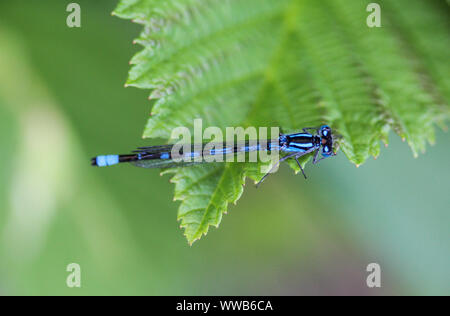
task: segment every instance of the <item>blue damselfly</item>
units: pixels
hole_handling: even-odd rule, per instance
[[[335,155],[333,148],[333,137],[332,130],[328,125],[324,125],[318,128],[304,128],[301,133],[285,134],[280,134],[278,139],[271,140],[263,142],[259,141],[255,144],[248,141],[236,144],[231,146],[226,143],[220,143],[220,149],[215,149],[205,150],[205,146],[212,143],[197,144],[191,145],[189,150],[179,152],[179,158],[185,158],[182,160],[178,160],[173,157],[173,151],[174,145],[167,145],[146,147],[142,147],[130,154],[124,155],[104,155],[93,158],[91,162],[93,166],[103,167],[115,165],[121,163],[130,163],[138,167],[149,168],[163,168],[182,167],[206,162],[203,158],[220,155],[223,156],[256,151],[278,151],[285,154],[260,181],[258,185],[284,161],[291,158],[295,159],[305,178],[307,177],[298,159],[303,156],[314,152],[313,164],[317,163],[321,160]],[[322,157],[318,159],[319,151]],[[311,129],[315,133],[310,133]]]

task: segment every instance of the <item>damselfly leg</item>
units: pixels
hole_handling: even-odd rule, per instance
[[[307,179],[307,177],[304,171],[304,170],[301,165],[299,161],[298,160],[299,157],[297,156],[296,155],[295,160],[297,163],[299,167],[302,172],[302,175],[303,173],[305,179]]]
[[[319,148],[317,151],[316,149],[313,159],[313,164],[316,164],[317,159],[319,152]]]
[[[256,185],[256,187],[260,187],[259,186],[267,177],[269,175],[272,173],[279,167],[280,163],[290,158],[296,156],[294,155],[298,155],[298,153],[293,153],[284,157],[279,160],[278,161],[270,170],[270,171],[266,173],[263,177]]]
[[[271,168],[269,172],[265,174],[261,180],[256,184],[256,187],[260,187],[259,186],[267,177],[269,175],[272,173],[279,167],[280,163],[290,158],[294,157],[298,164],[302,172],[306,179],[306,176],[298,160],[298,158],[299,158],[310,153],[315,149],[313,148],[309,150],[304,152],[298,153],[299,152],[292,153],[282,158]]]
[[[317,132],[317,127],[307,127],[302,129],[303,131],[303,132],[307,133],[309,129],[310,130],[313,130]]]

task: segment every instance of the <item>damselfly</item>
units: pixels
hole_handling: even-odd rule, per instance
[[[205,162],[205,159],[191,159],[194,158],[221,155],[223,156],[241,153],[247,153],[255,151],[278,151],[285,154],[260,181],[258,185],[284,161],[291,158],[295,159],[305,178],[307,177],[298,159],[303,156],[314,152],[313,165],[324,159],[335,155],[333,148],[333,135],[332,130],[328,125],[324,125],[318,128],[303,128],[302,132],[290,134],[280,134],[278,139],[252,144],[248,141],[231,146],[226,143],[221,143],[220,150],[216,149],[204,150],[207,143],[203,144],[190,146],[190,150],[185,152],[181,152],[180,155],[185,158],[189,158],[192,160],[175,160],[172,151],[175,145],[169,145],[145,147],[141,147],[131,154],[123,155],[104,155],[93,158],[91,162],[93,166],[103,167],[115,165],[121,163],[130,163],[138,167],[149,168],[163,168],[182,167]],[[319,151],[322,157],[318,159]],[[310,133],[311,129],[315,133]]]

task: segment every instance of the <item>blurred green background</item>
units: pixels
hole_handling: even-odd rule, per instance
[[[82,11],[82,28],[67,28],[66,23],[68,1],[31,1],[19,0],[0,3],[0,283],[0,295],[61,295],[249,295],[352,294],[372,295],[389,294],[450,294],[450,201],[449,134],[438,130],[436,145],[429,147],[427,153],[415,159],[407,145],[392,134],[390,144],[376,161],[372,160],[357,169],[342,155],[306,169],[310,178],[306,181],[285,166],[258,189],[249,182],[241,200],[229,210],[218,229],[211,228],[210,233],[190,248],[176,222],[177,203],[173,203],[173,186],[155,170],[144,170],[127,166],[108,169],[93,169],[88,162],[91,156],[104,153],[127,152],[137,146],[156,143],[140,138],[151,107],[146,91],[123,87],[132,55],[140,49],[131,43],[141,30],[139,26],[111,16],[116,2],[79,0]],[[372,262],[380,263],[382,271],[382,289],[371,289],[366,286],[366,266]],[[66,286],[66,266],[73,262],[81,265],[82,287],[73,289]]]

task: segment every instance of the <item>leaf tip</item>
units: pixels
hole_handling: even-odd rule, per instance
[[[188,239],[188,243],[190,247],[192,247],[194,243],[198,240],[199,240],[199,237],[193,238],[195,239],[191,239],[186,235],[184,236]]]

